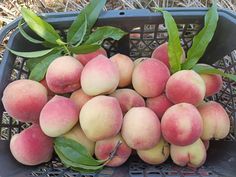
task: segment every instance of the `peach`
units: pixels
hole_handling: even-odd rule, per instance
[[[85,103],[93,97],[91,96],[90,96],[84,93],[82,89],[80,89],[75,91],[71,94],[70,99],[74,101],[74,103],[78,106],[76,107],[80,110]]]
[[[63,135],[66,139],[67,138],[71,139],[79,143],[85,147],[89,152],[92,156],[94,154],[95,142],[94,142],[87,138],[83,131],[82,130],[79,124],[76,124],[70,131]]]
[[[128,145],[130,147],[137,150],[143,150],[152,148],[159,142],[161,133],[160,126],[160,122],[158,118],[154,112],[148,108],[144,107],[135,107],[133,108],[132,108],[125,114],[124,118],[121,132],[122,136]]]
[[[55,93],[50,90],[48,86],[45,78],[39,82],[47,89],[47,90],[48,99],[50,99],[55,96]]]
[[[84,68],[81,75],[81,85],[83,90],[87,95],[94,96],[101,94],[105,94],[113,92],[117,87],[119,83],[119,71],[116,65],[110,60],[106,57],[102,55],[99,55],[87,63]]]
[[[166,110],[174,104],[167,98],[165,94],[162,94],[162,95],[155,97],[151,98],[147,98],[146,103],[147,107],[154,111],[158,117],[160,119],[161,119]]]
[[[142,57],[134,60],[134,65],[135,67],[143,61],[147,59],[151,59],[150,58]]]
[[[230,130],[230,120],[228,115],[224,108],[218,103],[214,101],[209,101],[209,102],[202,104],[199,106],[198,107],[198,111],[200,112],[203,122],[203,131],[201,137],[204,140],[209,140],[213,138],[217,139],[221,139],[225,138],[228,134]]]
[[[132,79],[132,83],[134,88],[138,93],[144,97],[154,97],[158,96],[163,93],[164,89],[165,89],[166,83],[170,76],[170,73],[168,69],[163,63],[158,60],[150,58],[151,59],[146,59],[139,63],[135,68],[133,72]]]
[[[36,124],[34,124],[20,133],[19,134],[15,134],[11,139],[10,144],[10,149],[12,154],[17,161],[25,165],[29,165],[31,166],[40,164],[44,162],[48,162],[51,159],[53,151],[53,139],[45,135],[40,128],[40,126]]]
[[[78,122],[79,112],[74,102],[68,98],[62,96],[58,96],[56,95],[44,106],[40,114],[39,122],[42,129],[45,134],[51,137],[57,137],[64,134],[74,127],[74,125]]]
[[[118,89],[109,96],[111,96],[117,98],[118,102],[119,100],[120,106],[121,108],[123,113],[125,113],[133,107],[143,107],[145,106],[145,102],[142,96],[141,97],[138,93],[131,89]]]
[[[137,153],[140,158],[145,162],[150,164],[157,165],[162,163],[168,159],[170,151],[169,144],[162,138],[161,138],[158,144],[152,148],[147,150],[137,150]]]
[[[134,64],[132,60],[132,59],[125,55],[121,54],[116,54],[110,58],[117,66],[119,70],[119,77],[120,75],[119,85],[117,86],[122,87],[129,86],[131,83],[133,70],[134,68]]]
[[[168,42],[166,42],[162,44],[155,49],[152,54],[151,58],[153,58],[157,59],[161,61],[169,68],[170,68],[169,60],[168,51]],[[182,53],[183,51],[181,58],[181,62],[184,62],[185,60],[185,52],[182,47]]]
[[[202,140],[203,143],[206,149],[206,152],[208,150],[210,145],[210,141],[208,140]]]
[[[38,122],[40,112],[45,104],[47,103],[47,91],[45,87],[41,84],[35,81],[23,79],[24,80],[18,80],[14,81],[8,85],[5,89],[3,93],[2,102],[6,111],[7,111],[9,115],[18,120],[24,122]]]
[[[179,146],[171,144],[170,149],[170,154],[172,159],[174,163],[180,166],[186,166],[186,165],[190,167],[197,168],[204,164],[204,163],[206,159],[206,150],[204,145],[200,138],[196,141],[192,144],[185,146]]]
[[[222,77],[220,75],[214,74],[200,74],[201,78],[204,80],[206,87],[206,91],[205,95],[206,97],[211,96],[217,93],[221,90],[223,84]]]
[[[47,70],[46,77],[47,84],[50,90],[51,90],[56,93],[67,93],[72,92],[80,88],[81,87],[80,82],[81,73],[83,68],[83,65],[78,61],[74,58],[70,56],[63,56],[54,60],[49,66]]]
[[[203,124],[201,116],[197,109],[192,105],[188,103],[181,103],[174,105],[167,109],[162,118],[161,123],[161,128],[164,139],[168,142],[179,146],[185,146],[191,144],[197,140],[198,139],[199,139],[203,131]]]
[[[189,103],[194,105],[198,105],[204,98],[206,89],[205,84],[202,78],[195,71],[189,70],[182,70],[175,73],[171,76],[167,82],[166,87],[166,95],[171,102],[175,103],[175,104],[184,102]]]
[[[85,134],[90,140],[94,141],[98,141],[100,140],[109,138],[114,136],[117,135],[121,128],[122,122],[122,117],[123,117],[121,109],[119,103],[116,98],[115,98],[108,96],[97,96],[87,101],[89,102],[85,103],[80,112],[80,123],[81,127]]]
[[[76,54],[74,57],[84,66],[91,60],[99,55],[103,55],[107,57],[107,53],[105,49],[101,48],[93,52],[85,54]]]
[[[98,159],[103,160],[107,159],[114,151],[119,143],[121,143],[118,147],[116,152],[114,156],[109,163],[106,164],[107,166],[116,167],[121,165],[126,162],[131,154],[131,148],[129,147],[121,136],[120,134],[119,134],[114,137],[102,140],[96,142],[95,149],[95,154]]]

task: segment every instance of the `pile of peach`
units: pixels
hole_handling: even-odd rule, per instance
[[[159,164],[164,162],[170,155],[174,163],[183,166],[199,167],[206,161],[206,152],[210,139],[221,139],[226,137],[230,128],[230,120],[224,108],[218,103],[213,101],[205,102],[204,98],[219,92],[222,86],[222,78],[218,75],[200,75],[192,70],[183,70],[170,75],[167,50],[167,42],[155,49],[151,58],[140,58],[134,62],[127,56],[118,53],[108,60],[105,50],[101,49],[93,53],[80,55],[59,57],[50,64],[44,80],[40,83],[32,80],[18,80],[11,83],[5,89],[2,101],[7,112],[14,118],[23,122],[31,122],[32,126],[13,136],[10,143],[10,148],[13,155],[19,162],[28,165],[34,165],[49,161],[53,152],[53,138],[63,136],[74,140],[85,146],[90,153],[100,159],[106,159],[117,145],[118,141],[122,142],[117,151],[115,157],[106,165],[111,166],[120,166],[130,157],[132,149],[136,151],[139,157],[144,161],[150,164]]]

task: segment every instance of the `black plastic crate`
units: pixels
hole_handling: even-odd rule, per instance
[[[107,167],[96,174],[82,174],[66,169],[55,156],[52,161],[48,163],[33,167],[28,167],[20,164],[14,159],[9,150],[9,141],[12,135],[27,127],[28,125],[14,120],[7,115],[0,101],[0,177],[23,177],[27,176],[60,177],[140,177],[178,177],[236,177],[236,171],[236,83],[224,78],[223,89],[215,96],[208,98],[210,100],[215,100],[222,104],[227,111],[231,119],[231,128],[229,136],[224,141],[215,141],[211,142],[207,160],[204,166],[198,169],[192,169],[185,167],[179,167],[173,164],[170,159],[162,165],[149,165],[141,161],[138,157],[134,155],[122,166],[118,168],[111,168]],[[167,32],[163,22],[163,16],[159,13],[152,13],[147,10],[126,10],[122,11],[108,11],[101,14],[95,26],[109,25],[119,27],[130,33],[118,42],[107,40],[102,44],[107,51],[109,56],[111,56],[118,52],[129,55],[133,59],[140,57],[150,57],[153,50],[159,45],[167,41]],[[236,74],[236,14],[226,10],[219,10],[220,17],[215,35],[206,52],[202,58],[201,62],[210,64],[228,73]],[[171,8],[166,10],[169,10],[177,22],[181,38],[182,45],[186,52],[191,45],[193,36],[202,28],[204,21],[204,15],[208,9],[192,8]],[[0,98],[2,95],[3,91],[7,84],[14,80],[28,78],[28,72],[23,58],[18,58],[6,50],[0,65]],[[43,14],[42,16],[64,35],[67,29],[75,18],[78,12],[72,12],[70,13],[57,13]],[[20,51],[36,50],[42,47],[30,43],[22,37],[17,29],[11,35],[8,44],[10,48]],[[19,20],[19,18],[0,31],[0,40],[1,42],[8,32],[15,29]],[[32,35],[34,35],[26,26],[25,30]]]

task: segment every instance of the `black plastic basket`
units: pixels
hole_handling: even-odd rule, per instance
[[[26,176],[63,177],[83,177],[87,176],[92,177],[158,177],[162,176],[169,177],[175,177],[179,176],[184,177],[217,177],[236,177],[236,144],[235,140],[236,134],[236,83],[224,78],[223,90],[216,95],[208,99],[217,101],[225,107],[231,119],[231,128],[229,136],[224,141],[212,141],[208,153],[207,161],[204,166],[198,169],[190,169],[186,167],[179,167],[175,165],[169,159],[165,164],[156,166],[146,164],[134,155],[122,166],[118,168],[106,168],[96,174],[81,174],[65,168],[55,156],[51,162],[34,167],[29,167],[19,164],[10,153],[9,148],[9,141],[12,135],[20,131],[28,126],[9,117],[0,102],[0,177],[22,177]],[[163,43],[167,40],[167,32],[163,22],[163,18],[161,14],[157,13],[152,13],[147,10],[126,10],[122,11],[111,11],[103,12],[100,16],[96,26],[109,25],[119,27],[130,33],[118,42],[107,40],[102,44],[107,51],[109,56],[119,52],[129,55],[133,59],[140,57],[150,57],[153,50],[159,45]],[[220,17],[216,32],[212,41],[208,47],[204,56],[202,57],[201,62],[210,64],[228,73],[236,74],[236,15],[229,11],[225,10],[219,10]],[[176,8],[167,9],[174,17],[178,25],[182,44],[186,52],[191,45],[193,36],[202,28],[205,14],[208,9],[190,8]],[[28,71],[25,65],[25,60],[22,58],[18,58],[6,50],[3,57],[0,67],[0,98],[4,89],[8,83],[14,80],[28,77]],[[77,11],[70,13],[58,13],[44,14],[42,16],[64,35],[65,31],[76,17]],[[41,47],[32,44],[22,37],[17,29],[11,35],[8,44],[10,48],[20,51],[26,51],[39,49]],[[19,20],[19,18],[3,29],[0,34],[0,42],[11,31],[15,29]],[[32,35],[34,34],[25,25],[25,30]]]

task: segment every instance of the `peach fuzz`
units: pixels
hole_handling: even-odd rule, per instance
[[[107,57],[107,53],[105,49],[101,48],[93,52],[85,54],[76,54],[74,57],[84,66],[91,60],[99,55],[103,55]]]
[[[224,108],[218,103],[214,101],[209,101],[209,102],[202,104],[199,106],[198,107],[198,111],[200,112],[203,122],[203,131],[201,137],[204,140],[209,140],[213,138],[217,139],[221,139],[225,138],[228,134],[230,130],[230,120],[228,115]]]
[[[151,58],[154,58],[159,60],[165,64],[169,69],[170,67],[169,61],[168,50],[168,42],[166,42],[162,44],[155,49],[152,54]],[[181,56],[181,62],[184,62],[185,60],[185,52],[182,47],[182,52],[183,52]]]
[[[160,119],[161,119],[166,110],[174,104],[167,98],[165,94],[163,94],[161,95],[156,97],[150,98],[147,99],[146,102],[147,107],[154,111],[158,117]]]
[[[121,132],[122,136],[128,145],[130,147],[137,150],[143,150],[152,148],[159,142],[161,134],[160,126],[160,122],[158,118],[154,112],[148,108],[144,107],[133,107],[135,108],[131,108],[125,115],[124,118]]]
[[[81,87],[80,82],[81,73],[83,68],[83,65],[78,61],[74,58],[70,56],[63,56],[54,60],[49,66],[47,70],[46,77],[47,84],[50,90],[51,90],[56,93],[67,93],[72,92],[80,88]]]
[[[51,137],[57,137],[67,132],[71,129],[72,129],[74,125],[78,122],[79,112],[74,102],[68,98],[62,96],[58,96],[56,95],[44,106],[40,114],[40,116],[39,123],[40,121],[40,126],[45,134]]]
[[[92,98],[92,96],[90,96],[84,93],[82,89],[80,89],[75,91],[71,94],[70,98],[73,102],[74,100],[74,102],[79,110],[81,109],[84,104]]]
[[[169,144],[162,138],[161,138],[157,145],[150,149],[146,150],[137,150],[137,153],[140,158],[145,162],[149,164],[157,165],[162,163],[167,160],[168,156],[169,158],[170,149]]]
[[[150,58],[151,59],[146,59],[139,63],[135,68],[133,72],[132,79],[132,83],[134,88],[138,93],[144,97],[154,97],[158,96],[163,93],[166,85],[166,83],[170,76],[170,73],[168,69],[163,63],[158,60]]]
[[[81,77],[81,85],[83,90],[87,95],[94,96],[101,94],[105,94],[113,92],[117,87],[119,83],[119,71],[116,65],[111,60],[106,57],[102,55],[99,55],[86,64],[82,72]]]
[[[179,103],[167,109],[167,110],[164,114],[161,121],[161,128],[164,139],[169,143],[181,146],[185,146],[191,144],[197,140],[198,139],[199,139],[203,131],[203,124],[201,116],[197,109],[192,105],[187,103]]]
[[[119,103],[116,98],[115,98],[108,96],[97,96],[87,101],[89,102],[85,103],[80,112],[80,123],[81,127],[85,134],[89,139],[93,141],[97,141],[109,138],[114,136],[117,135],[121,128],[123,117],[121,109]]]
[[[125,55],[121,54],[116,54],[110,58],[112,62],[114,62],[117,66],[119,70],[119,77],[120,75],[119,85],[117,86],[122,87],[129,86],[131,83],[133,70],[134,68],[134,64],[132,60],[132,59]]]
[[[41,84],[35,81],[23,79],[24,80],[18,80],[14,81],[8,85],[5,89],[3,93],[2,102],[5,109],[8,113],[9,115],[18,120],[24,122],[38,122],[40,112],[45,104],[47,103],[47,91],[45,87]]]
[[[39,125],[35,124],[34,124],[20,133],[19,134],[15,134],[11,139],[10,144],[10,149],[12,154],[17,161],[25,165],[31,165],[29,166],[37,165],[42,163],[47,162],[51,159],[53,151],[53,139],[45,135],[42,131]]]
[[[117,149],[115,155],[110,162],[105,165],[107,166],[116,167],[121,165],[126,162],[131,154],[131,148],[129,147],[121,136],[120,134],[119,134],[114,137],[102,140],[96,142],[95,149],[95,154],[98,159],[103,160],[107,159],[110,155],[116,148],[119,142],[120,143],[121,143]]]
[[[82,130],[79,124],[76,124],[70,131],[63,135],[66,139],[67,138],[71,139],[79,143],[85,147],[89,152],[92,156],[94,154],[95,142],[92,141],[88,139]]]
[[[206,89],[205,84],[202,78],[195,71],[189,70],[182,70],[175,73],[171,76],[167,82],[166,87],[166,95],[170,101],[176,104],[178,103],[182,103],[183,102],[192,104],[196,106],[204,99]]]
[[[221,90],[223,84],[222,77],[220,75],[214,74],[200,74],[201,77],[204,81],[206,86],[206,90],[205,97],[212,96],[217,93]]]
[[[180,166],[186,166],[186,165],[193,168],[197,168],[203,165],[206,159],[206,150],[204,145],[200,138],[198,140],[193,143],[193,144],[186,146],[178,146],[171,144],[170,149],[170,154],[172,159],[174,163]]]
[[[142,96],[141,97],[138,93],[131,89],[117,89],[117,90],[110,95],[110,96],[114,97],[118,100],[123,113],[125,113],[133,107],[143,107],[145,106],[145,102]]]

